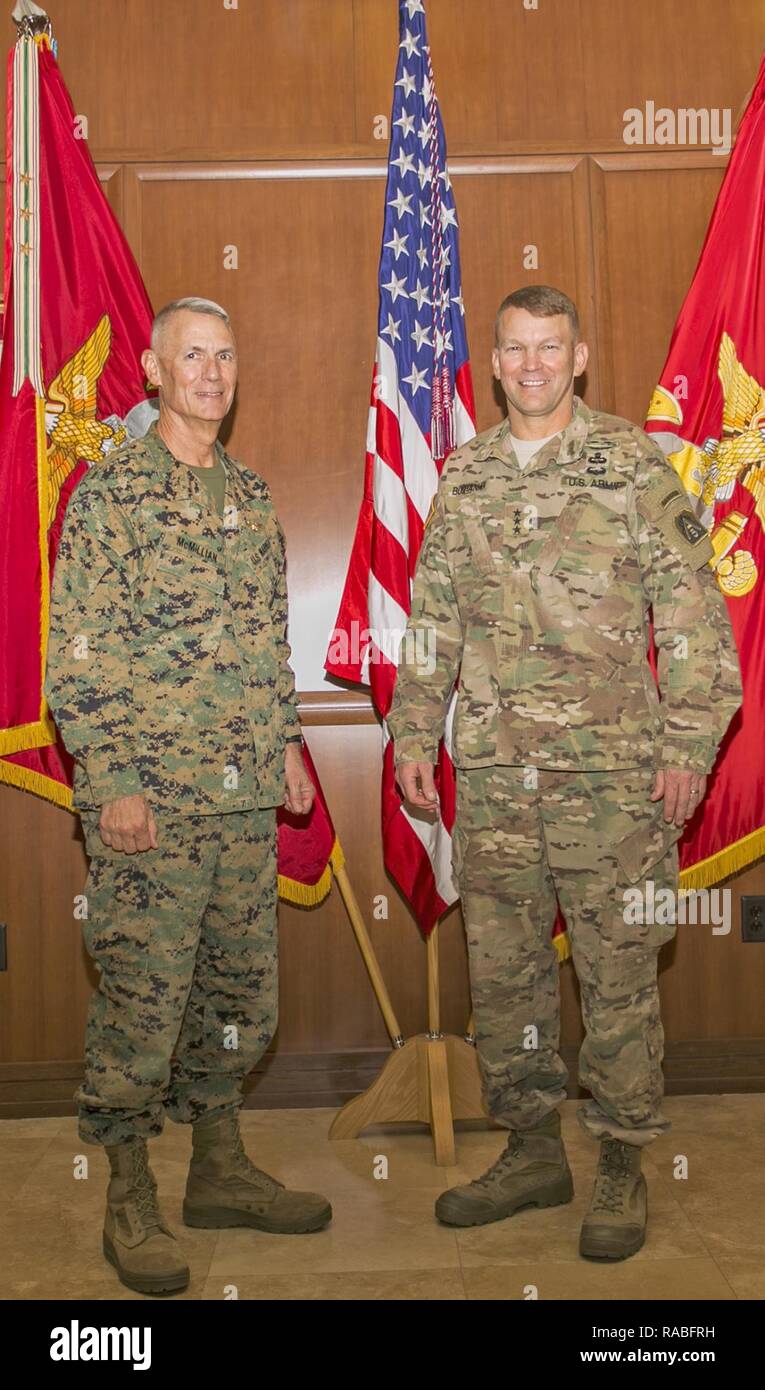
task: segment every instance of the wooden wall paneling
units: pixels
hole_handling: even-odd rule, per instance
[[[50,0],[61,68],[78,114],[88,115],[92,149],[103,160],[302,158],[377,155],[373,117],[390,112],[392,82],[397,53],[397,5],[392,0],[241,0],[236,10],[224,8],[223,0],[163,0],[100,0]],[[523,0],[429,0],[427,11],[437,81],[451,154],[617,150],[623,147],[624,111],[631,106],[731,107],[734,117],[755,77],[763,40],[760,0],[673,0],[540,0],[537,10],[527,9]],[[15,32],[8,21],[5,45],[11,46]]]
[[[593,293],[586,161],[581,157],[541,156],[450,162],[460,227],[460,250],[467,326],[479,432],[503,416],[505,403],[492,375],[491,352],[494,341],[494,319],[499,304],[508,293],[526,284],[549,283],[561,288],[579,302],[585,335],[591,343],[592,359],[587,381],[589,395],[597,378],[597,347],[592,316]],[[524,249],[531,244],[538,248],[539,269],[524,269]]]
[[[236,10],[225,8],[222,0],[132,0],[51,0],[50,7],[60,66],[77,114],[88,116],[91,149],[97,158],[117,160],[235,158],[268,157],[278,150],[283,157],[344,152],[354,142],[353,43],[353,0],[241,0]],[[8,48],[13,44],[15,33],[10,23],[6,31]]]
[[[763,1000],[765,996],[765,948],[759,943],[743,943],[741,933],[741,899],[743,895],[765,895],[765,858],[718,887],[731,894],[731,928],[729,934],[714,934],[710,925],[688,923],[679,925],[676,945],[664,948],[662,955],[661,991],[667,1036],[676,1042],[713,1037],[738,1039],[763,1037]]]
[[[674,325],[693,275],[727,161],[708,152],[593,156],[591,173],[598,341],[601,353],[602,408],[642,424],[655,385],[664,363]]]
[[[618,150],[624,148],[624,111],[652,99],[657,107],[731,108],[733,120],[756,75],[762,44],[762,15],[759,0],[719,0],[713,8],[699,0],[641,0],[539,0],[538,9],[525,8],[524,0],[429,0],[427,14],[437,84],[451,157],[473,154]],[[389,113],[396,30],[395,6],[382,0],[354,0],[357,137],[371,148],[371,114]]]
[[[0,1061],[7,1063],[82,1057],[84,1021],[88,998],[96,976],[87,964],[81,941],[81,922],[74,917],[74,896],[82,892],[86,874],[83,842],[78,818],[40,798],[5,785],[0,785],[0,886],[0,917],[7,925],[7,970],[0,973]]]
[[[588,118],[583,149],[635,151],[635,146],[624,146],[624,112],[636,107],[644,111],[648,100],[656,107],[699,109],[730,108],[733,124],[756,76],[763,44],[763,15],[760,0],[717,0],[712,6],[703,0],[639,0],[577,0],[576,6],[562,2],[556,11],[561,48],[557,71],[564,90],[574,78],[563,45],[575,24],[581,36],[581,57],[574,74]],[[554,109],[560,99],[556,88],[552,103]]]
[[[96,171],[101,185],[111,208],[121,225],[123,225],[124,213],[124,175],[123,166],[97,164]]]

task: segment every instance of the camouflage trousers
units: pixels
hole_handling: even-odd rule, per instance
[[[116,1144],[134,1135],[148,1137],[161,1133],[165,1113],[176,1122],[191,1123],[210,1112],[241,1106],[243,1080],[265,1051],[277,1022],[277,891],[275,810],[250,811],[205,815],[179,815],[155,811],[159,848],[129,856],[103,845],[98,829],[99,811],[81,813],[90,867],[86,885],[87,917],[82,927],[87,950],[100,971],[99,985],[91,998],[86,1032],[84,1081],[78,1093],[80,1138],[88,1142]]]
[[[677,829],[663,822],[663,802],[649,801],[656,772],[637,768],[583,774],[497,766],[458,773],[454,860],[466,929],[477,1044],[489,1112],[500,1123],[517,1130],[535,1126],[566,1097],[567,1068],[558,1054],[560,1031],[560,967],[550,938],[558,902],[566,918],[586,1034],[579,1055],[579,1081],[592,1097],[577,1113],[584,1130],[594,1138],[610,1137],[643,1146],[670,1128],[661,1114],[663,1038],[657,983],[657,959],[660,946],[676,934],[676,912],[668,922],[652,922],[652,911],[633,910],[641,888],[643,905],[663,888],[678,889]]]

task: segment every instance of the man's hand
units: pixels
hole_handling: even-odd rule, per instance
[[[315,797],[315,789],[304,764],[301,745],[297,743],[287,743],[285,751],[285,791],[284,806],[291,814],[305,815],[311,810]]]
[[[673,821],[676,827],[681,828],[695,813],[705,794],[707,781],[706,776],[693,772],[672,768],[658,769],[653,792],[650,799],[654,802],[664,797],[664,821],[669,824]]]
[[[99,826],[102,842],[116,850],[131,854],[157,848],[158,842],[156,823],[152,812],[144,796],[140,794],[134,794],[103,803]]]
[[[438,798],[434,781],[434,766],[429,762],[403,761],[397,765],[396,772],[397,778],[406,802],[412,806],[434,812],[438,806]]]

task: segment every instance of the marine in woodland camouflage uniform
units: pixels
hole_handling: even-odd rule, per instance
[[[624,891],[633,884],[677,888],[677,841],[683,818],[667,819],[661,799],[651,799],[659,769],[706,775],[741,696],[738,665],[726,607],[709,564],[713,549],[673,469],[646,434],[625,420],[592,410],[574,396],[567,424],[521,469],[512,445],[508,419],[452,452],[445,465],[419,558],[405,652],[435,651],[435,663],[402,663],[389,720],[401,780],[408,764],[434,764],[456,678],[459,682],[452,753],[458,770],[454,862],[466,926],[477,1039],[490,1113],[501,1123],[520,1132],[541,1124],[565,1096],[566,1068],[559,1057],[559,969],[550,936],[558,899],[567,919],[587,1035],[580,1054],[580,1080],[593,1096],[578,1114],[588,1133],[642,1146],[669,1127],[660,1114],[663,1040],[656,976],[658,947],[675,934],[675,923],[625,922]],[[651,605],[662,696],[660,702],[646,655]]]
[[[153,424],[145,438],[131,442],[89,470],[72,495],[60,544],[52,594],[45,694],[66,746],[75,759],[74,806],[81,814],[88,855],[86,945],[101,973],[88,1018],[85,1077],[79,1094],[81,1138],[110,1145],[161,1131],[164,1110],[181,1122],[242,1104],[241,1081],[262,1055],[275,1030],[277,1010],[275,809],[285,798],[285,744],[301,740],[289,659],[284,540],[265,481],[214,444],[220,470],[194,468],[175,458]],[[134,854],[112,846],[101,834],[103,807],[138,794],[147,800],[157,843]]]

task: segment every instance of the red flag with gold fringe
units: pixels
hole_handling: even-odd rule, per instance
[[[303,907],[313,906],[322,901],[331,888],[331,870],[336,871],[345,865],[344,855],[336,835],[330,814],[312,758],[304,741],[302,746],[303,758],[316,791],[314,804],[308,816],[294,816],[281,807],[277,819],[278,889],[280,897]]]
[[[680,845],[681,883],[686,888],[704,887],[748,865],[765,851],[765,748],[762,737],[762,708],[765,697],[765,323],[761,309],[765,296],[765,58],[741,123],[696,269],[672,336],[667,360],[650,404],[646,424],[671,461],[709,531],[715,554],[711,564],[727,603],[737,647],[744,689],[743,706],[725,734],[704,802],[686,830]]]
[[[152,311],[136,263],[104,195],[52,51],[49,21],[36,5],[24,4],[16,45],[9,58],[3,348],[0,363],[0,585],[3,609],[3,645],[0,683],[0,779],[70,807],[72,761],[58,737],[42,694],[47,641],[50,578],[67,501],[85,469],[127,438],[124,416],[146,396],[139,358],[149,339]]]

